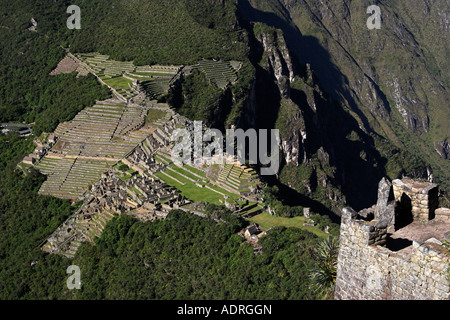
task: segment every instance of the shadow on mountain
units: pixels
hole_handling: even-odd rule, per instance
[[[332,222],[340,224],[340,216],[318,201],[310,198],[283,184],[274,176],[263,176],[262,180],[272,186],[277,186],[279,190],[279,194],[283,196],[283,204],[291,206],[300,206],[308,208],[311,208],[312,211],[321,215],[326,215],[330,218]]]
[[[359,109],[348,86],[349,84],[348,78],[339,71],[339,70],[331,61],[329,53],[323,48],[315,37],[303,35],[295,24],[282,19],[273,13],[260,11],[252,7],[248,0],[239,0],[238,5],[239,11],[245,20],[253,22],[261,22],[278,29],[282,30],[288,45],[291,52],[295,53],[295,60],[302,65],[309,64],[314,72],[319,78],[321,87],[339,101],[348,105],[362,120],[366,128],[370,128],[366,117]]]
[[[339,187],[346,198],[346,204],[357,210],[369,207],[376,202],[378,181],[386,174],[384,167],[387,161],[375,148],[373,137],[363,131],[358,122],[342,105],[347,105],[359,116],[365,128],[370,128],[367,119],[359,108],[353,97],[354,93],[350,92],[348,80],[331,61],[330,55],[320,44],[316,38],[308,36],[303,36],[296,26],[272,13],[263,12],[253,8],[247,0],[239,0],[239,9],[244,19],[253,22],[261,22],[282,30],[291,52],[295,53],[294,64],[299,75],[306,79],[307,73],[306,64],[310,64],[314,74],[314,82],[320,84],[320,91],[314,90],[315,110],[312,110],[305,93],[295,89],[291,89],[291,98],[302,110],[305,121],[307,136],[306,149],[308,157],[314,155],[321,147],[329,154],[329,164],[323,164],[335,167],[336,171],[331,180],[332,184]],[[274,128],[279,108],[281,98],[272,78],[261,68],[258,75],[262,80],[257,82],[258,126]],[[306,197],[302,196],[297,192],[288,192],[289,187],[284,186],[283,194],[288,198],[300,199],[300,205],[305,205]],[[322,212],[327,212],[322,208],[316,207]]]

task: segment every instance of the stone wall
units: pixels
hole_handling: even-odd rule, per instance
[[[394,252],[385,247],[386,239],[386,223],[377,220],[367,221],[360,218],[356,212],[351,209],[343,209],[340,239],[340,249],[338,259],[337,278],[335,290],[335,299],[375,300],[382,299],[395,299],[431,299],[436,300],[449,299],[449,256],[446,252],[446,248],[435,239],[431,239],[421,243],[413,241],[410,251],[400,253]]]
[[[450,209],[448,208],[437,208],[435,212],[435,220],[445,222],[450,222]]]
[[[397,180],[392,181],[394,196],[396,201],[405,201],[410,201],[412,214],[414,220],[430,220],[434,218],[435,211],[438,206],[438,186],[435,184],[423,182],[419,182],[409,179]]]
[[[421,299],[434,300],[450,299],[450,289],[449,250],[442,241],[450,241],[450,209],[438,208],[438,186],[430,183],[414,181],[409,179],[395,180],[391,183],[384,177],[379,184],[377,205],[357,212],[349,208],[343,209],[341,219],[340,240],[335,291],[335,299],[377,300],[382,299],[410,299],[417,300]]]

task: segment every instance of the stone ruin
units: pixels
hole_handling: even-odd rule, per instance
[[[444,241],[449,241],[450,219],[450,210],[446,208],[438,208],[438,185],[406,179],[390,182],[384,178],[379,182],[378,199],[377,204],[370,208],[357,212],[350,208],[343,208],[341,220],[340,240],[335,291],[335,299],[380,300],[447,300],[450,296],[449,250]]]
[[[36,167],[50,177],[41,187],[40,193],[84,202],[81,208],[59,227],[41,246],[42,250],[72,258],[82,243],[87,241],[93,242],[95,238],[100,236],[108,221],[118,214],[127,214],[144,221],[151,221],[166,217],[171,210],[178,209],[191,212],[203,217],[205,213],[187,208],[190,202],[174,188],[170,188],[166,183],[153,175],[160,172],[166,175],[165,170],[171,170],[171,163],[163,160],[163,163],[156,161],[154,156],[166,154],[172,144],[172,132],[178,128],[184,128],[192,134],[195,128],[194,122],[172,111],[169,107],[153,102],[148,103],[144,92],[133,92],[136,96],[127,97],[128,92],[120,92],[109,86],[116,98],[96,102],[95,106],[84,108],[72,121],[61,123],[54,132],[51,153],[52,157],[46,157]],[[117,62],[107,61],[110,57],[101,55],[74,55],[67,51],[67,55],[50,75],[83,70],[94,74],[102,84],[108,85],[102,79],[132,71],[145,72],[155,71],[155,67],[134,67],[131,62]],[[166,116],[152,123],[150,128],[144,126],[148,108],[166,111]],[[121,162],[140,174],[129,179],[110,166]],[[174,75],[179,73],[181,67],[172,67],[158,66],[161,72],[168,72]],[[248,173],[241,170],[240,175]],[[219,190],[209,189],[221,194]],[[198,187],[210,187],[199,184]],[[134,81],[132,77],[124,77]],[[89,185],[91,190],[85,190]]]
[[[270,232],[271,232],[272,228],[269,229],[265,231],[264,231],[258,224],[254,223],[244,228],[238,232],[238,235],[245,239],[246,242],[252,246],[254,251],[254,255],[262,255],[263,253],[263,248],[259,243],[259,239],[261,238]]]
[[[33,32],[37,32],[37,26],[38,24],[36,20],[32,17],[29,23],[29,27],[26,29]]]
[[[150,176],[143,172],[141,176],[135,176],[126,181],[122,181],[117,174],[117,169],[111,168],[105,173],[100,178],[80,199],[83,203],[82,207],[50,236],[46,243],[42,248],[45,252],[62,254],[70,258],[74,256],[82,242],[93,242],[95,237],[100,236],[107,222],[113,218],[115,214],[127,214],[143,221],[150,221],[166,218],[169,212],[189,203],[177,190],[168,187],[166,183]]]

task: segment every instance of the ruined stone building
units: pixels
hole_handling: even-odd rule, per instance
[[[438,208],[438,186],[434,184],[414,181],[409,179],[395,180],[391,183],[384,178],[379,185],[377,205],[359,212],[346,208],[342,211],[342,215],[335,295],[336,299],[376,300],[380,299],[423,300],[448,300],[450,295],[449,250],[444,243],[449,240],[450,222],[450,209]]]

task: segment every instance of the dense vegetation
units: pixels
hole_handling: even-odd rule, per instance
[[[37,196],[37,190],[46,178],[34,170],[25,176],[22,175],[22,171],[16,169],[15,165],[25,154],[33,149],[32,141],[21,139],[16,135],[0,136],[0,299],[40,299],[55,298],[59,296],[64,284],[60,281],[65,277],[65,270],[69,264],[60,257],[46,255],[39,249],[39,245],[69,216],[73,209],[68,201],[47,197]]]
[[[170,91],[168,97],[168,102],[178,110],[176,111],[192,120],[201,120],[208,126],[223,130],[239,122],[244,115],[244,104],[248,102],[248,98],[255,78],[255,69],[248,59],[244,59],[242,66],[238,73],[238,81],[224,90],[218,88],[209,82],[205,74],[196,68],[190,75],[180,79],[174,87]]]
[[[32,32],[27,30],[28,22],[31,16],[15,6],[20,6],[20,2],[0,3],[0,15],[7,18],[2,19],[2,30],[0,38],[0,44],[2,51],[0,58],[0,122],[13,121],[36,122],[35,133],[39,135],[43,131],[52,132],[60,122],[70,120],[78,112],[86,106],[91,105],[98,99],[103,99],[109,97],[109,90],[105,87],[100,86],[93,76],[75,78],[75,74],[52,76],[48,75],[65,55],[64,51],[59,46],[57,39],[42,32]],[[42,23],[42,29],[45,29],[46,24]],[[17,15],[11,15],[12,11]]]
[[[252,247],[244,242],[242,238],[235,234],[238,224],[229,222],[217,223],[213,220],[198,217],[179,211],[173,211],[167,220],[150,223],[142,223],[125,216],[112,220],[95,246],[83,244],[73,262],[81,267],[83,285],[82,290],[73,293],[75,298],[92,299],[310,299],[315,297],[309,288],[308,273],[314,262],[309,252],[316,243],[316,237],[308,232],[293,228],[276,228],[261,241],[263,248],[263,255],[254,256]]]
[[[38,196],[37,191],[45,178],[33,169],[25,175],[15,167],[19,160],[33,148],[32,139],[22,139],[15,135],[0,136],[0,299],[312,299],[317,296],[310,288],[309,273],[317,263],[310,254],[319,239],[315,235],[296,228],[274,228],[260,243],[263,247],[263,255],[254,256],[252,247],[236,234],[246,223],[222,206],[208,205],[206,210],[211,218],[202,218],[179,211],[172,211],[167,220],[145,223],[140,222],[128,216],[120,216],[111,221],[96,244],[83,244],[73,260],[43,253],[38,246],[76,209],[69,201],[48,197]],[[69,291],[66,286],[66,267],[74,264],[81,268],[82,290]]]
[[[199,0],[201,1],[181,0],[137,1],[115,0],[106,2],[101,0],[81,0],[69,2],[79,6],[83,12],[82,29],[75,33],[67,41],[72,44],[72,50],[80,52],[99,51],[105,54],[109,54],[114,60],[133,60],[139,64],[192,64],[201,59],[221,58],[225,60],[239,60],[246,56],[247,47],[240,41],[241,33],[234,14],[236,10],[235,1]]]
[[[93,75],[89,75],[85,78],[80,78],[76,79],[74,74],[68,75],[59,75],[52,84],[47,84],[46,90],[41,93],[39,104],[37,108],[33,110],[36,114],[35,119],[36,124],[33,130],[36,135],[40,135],[41,131],[50,132],[54,131],[59,123],[73,119],[75,115],[88,106],[92,106],[97,100],[104,100],[111,96],[106,86],[100,86]],[[33,111],[26,116],[33,117]]]
[[[304,207],[301,205],[295,205],[286,203],[286,196],[282,194],[282,193],[276,185],[272,186],[269,186],[264,189],[264,195],[265,201],[270,207],[273,211],[277,217],[284,217],[289,218],[296,217],[304,215]],[[310,202],[304,200],[305,207],[310,208],[310,217],[315,223],[318,229],[322,230],[328,226],[331,235],[336,236],[339,234],[339,225],[331,221],[330,217],[323,212],[316,206]],[[320,212],[321,214],[317,213]]]
[[[70,47],[72,52],[89,52],[96,51],[110,55],[113,60],[133,60],[137,64],[192,64],[202,59],[244,60],[248,49],[243,39],[243,31],[238,25],[235,14],[236,8],[234,0],[224,2],[208,0],[195,1],[181,0],[147,1],[132,1],[117,0],[111,1],[90,0],[68,1],[25,0],[0,3],[1,28],[0,43],[2,50],[0,57],[0,121],[13,121],[36,122],[35,132],[52,131],[59,122],[68,120],[84,107],[106,96],[106,89],[99,86],[91,76],[75,79],[74,75],[58,76],[49,76],[50,72],[64,56],[64,50],[60,47]],[[69,30],[66,26],[66,21],[69,16],[66,12],[68,5],[79,5],[82,15],[82,30]],[[31,17],[37,21],[37,32],[29,31]]]
[[[210,126],[219,122],[214,120],[216,116],[221,114],[221,109],[223,109],[227,103],[226,99],[227,95],[223,90],[218,88],[214,85],[209,83],[204,73],[198,70],[194,70],[191,75],[186,76],[182,81],[178,87],[171,91],[169,98],[169,103],[178,109],[177,111],[192,120],[201,120],[205,122],[205,124]]]

